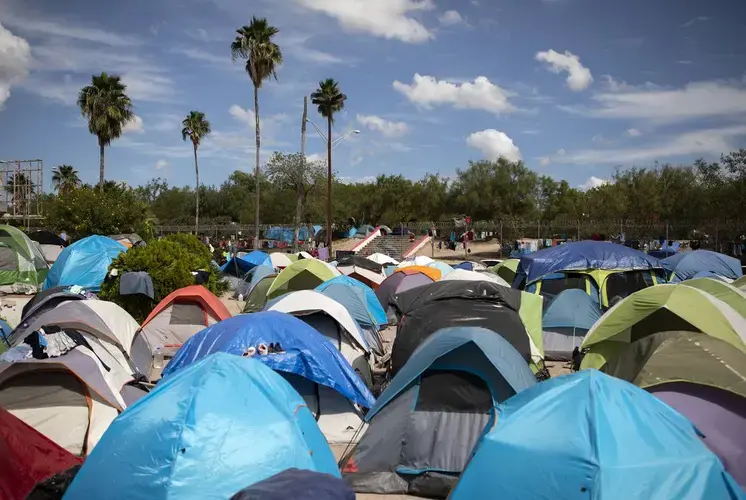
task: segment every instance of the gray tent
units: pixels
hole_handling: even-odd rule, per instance
[[[523,358],[505,339],[491,331],[477,327],[456,327],[439,330],[422,343],[379,398],[366,417],[369,427],[357,445],[341,462],[344,480],[358,493],[390,494],[406,494],[429,497],[446,497],[471,457],[476,445],[495,423],[497,404],[537,382]]]

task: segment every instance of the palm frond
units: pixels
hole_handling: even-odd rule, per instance
[[[333,79],[329,78],[319,82],[319,86],[311,95],[311,100],[313,104],[317,106],[318,112],[325,118],[329,119],[334,123],[334,114],[342,110],[344,107],[347,96],[340,91],[338,82]]]
[[[199,146],[203,138],[211,133],[211,127],[210,123],[206,118],[204,113],[199,111],[191,111],[182,122],[183,128],[181,134],[182,134],[182,138],[185,142],[189,137],[195,147]]]
[[[233,60],[246,59],[245,69],[256,88],[261,88],[263,81],[270,77],[277,78],[276,70],[281,65],[283,60],[281,48],[273,41],[273,37],[279,33],[278,29],[270,25],[266,18],[259,18],[253,17],[250,25],[246,25],[236,30],[236,37],[231,44],[231,54]]]

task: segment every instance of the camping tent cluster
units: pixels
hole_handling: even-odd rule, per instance
[[[351,498],[354,493],[409,495],[432,498],[484,498],[487,491],[506,498],[746,498],[746,293],[737,270],[724,257],[695,254],[672,264],[609,242],[571,243],[504,261],[491,268],[474,261],[451,265],[420,256],[399,262],[383,255],[345,257],[334,266],[306,255],[256,252],[233,256],[220,270],[233,278],[234,296],[246,300],[245,313],[232,317],[219,299],[198,284],[172,292],[139,325],[119,306],[95,298],[116,247],[96,240],[68,246],[56,261],[55,279],[27,305],[19,324],[5,339],[11,350],[0,356],[0,463],[0,498],[25,498],[31,488],[50,483],[65,490],[65,498],[268,498],[291,491],[325,491],[317,498]],[[578,372],[550,379],[544,359],[572,360]],[[386,327],[397,328],[394,343],[388,347],[380,333]]]

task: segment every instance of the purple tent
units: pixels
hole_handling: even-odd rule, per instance
[[[422,273],[407,274],[403,272],[395,272],[381,283],[375,292],[377,297],[386,311],[388,324],[396,324],[397,320],[394,310],[389,304],[389,300],[398,293],[417,287],[433,283],[433,279]]]
[[[673,382],[647,388],[647,390],[688,418],[702,432],[704,442],[721,460],[726,468],[743,489],[746,490],[746,398],[718,388],[685,382]]]

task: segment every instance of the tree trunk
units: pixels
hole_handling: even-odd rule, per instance
[[[327,184],[327,232],[326,236],[327,242],[327,246],[329,253],[329,259],[333,260],[332,249],[332,134],[332,117],[330,113],[328,120],[327,149],[328,156],[327,163],[328,161]]]
[[[99,138],[100,156],[100,177],[99,186],[100,190],[104,190],[104,185],[105,179],[104,181],[105,163],[105,146],[103,141]]]
[[[258,89],[255,85],[254,90],[255,120],[256,146],[255,171],[255,213],[254,236],[254,249],[259,249],[260,223],[260,147],[261,143],[260,136],[260,122],[258,104],[259,104],[258,95]]]
[[[296,207],[293,249],[294,253],[299,251],[299,235],[302,212],[303,210],[304,186],[306,158],[305,153],[306,132],[307,112],[307,96],[304,96],[304,101],[302,117],[301,132],[301,149],[300,149],[302,165],[303,165],[301,175],[299,179],[297,179],[297,202]]]
[[[196,201],[195,224],[195,235],[199,237],[199,221],[200,199],[200,187],[199,174],[197,152],[197,145],[193,143],[194,151],[194,158],[196,178]]]

